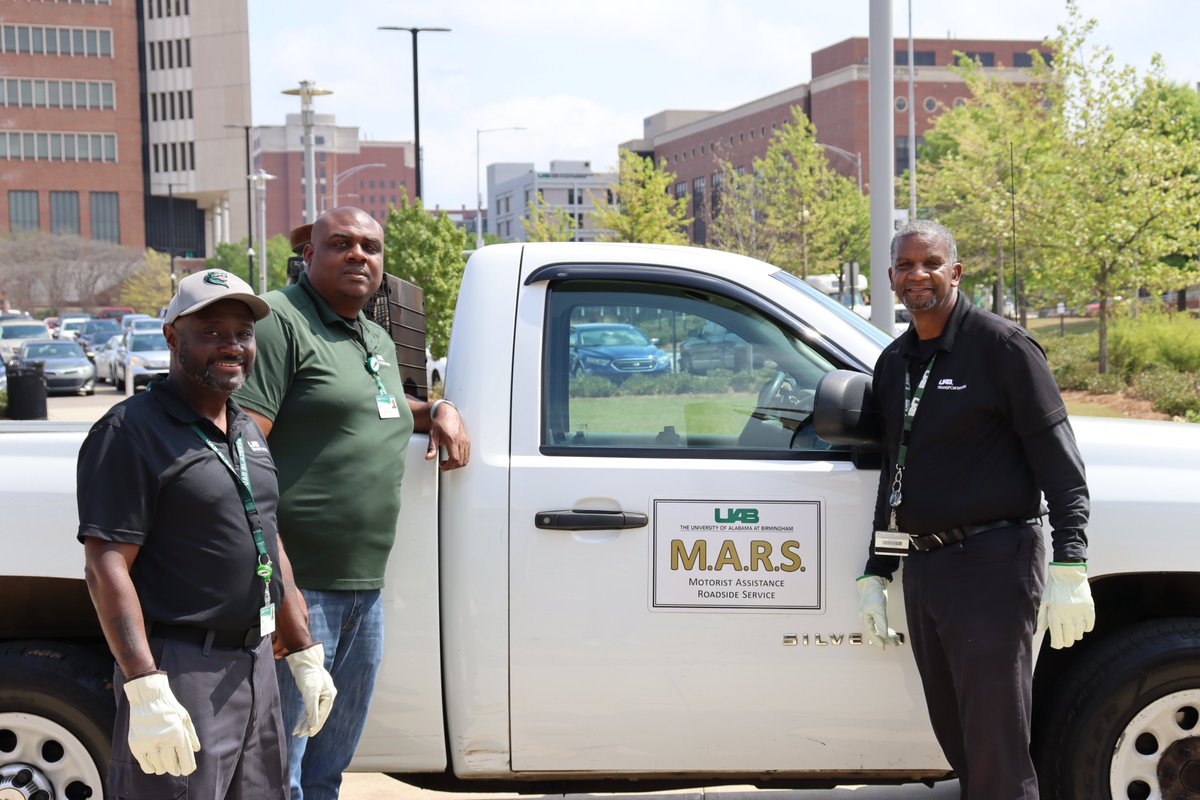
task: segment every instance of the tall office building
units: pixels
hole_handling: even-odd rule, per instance
[[[594,173],[588,161],[552,160],[547,171],[536,171],[534,163],[494,163],[487,166],[487,211],[489,228],[494,234],[507,241],[526,241],[523,219],[529,218],[529,204],[539,198],[546,207],[559,210],[571,218],[574,224],[573,241],[594,241],[598,233],[593,224],[593,214],[597,197],[603,202],[612,202],[609,186],[617,179],[614,173]]]
[[[676,175],[672,196],[688,198],[689,234],[691,242],[703,245],[707,239],[706,222],[713,192],[719,192],[723,161],[740,170],[751,170],[754,159],[764,156],[776,128],[791,121],[794,107],[799,109],[814,123],[817,141],[825,145],[831,167],[856,181],[861,173],[865,191],[869,191],[868,66],[868,38],[850,38],[812,54],[812,80],[724,111],[667,110],[645,118],[643,137],[622,143],[621,147],[662,162]],[[956,50],[974,58],[992,76],[1018,82],[1031,81],[1032,50],[1046,51],[1039,40],[914,39],[915,138],[918,148],[939,112],[965,101],[968,94],[964,81],[950,69]],[[894,40],[895,174],[900,175],[908,167],[908,50],[906,38]]]
[[[415,196],[415,164],[413,142],[361,140],[357,126],[337,126],[334,114],[314,114],[313,126],[316,179],[317,214],[343,204],[362,208],[382,223],[386,220],[388,208],[399,204],[399,197],[406,196],[411,204]],[[275,177],[267,183],[267,235],[286,234],[304,221],[307,201],[301,114],[287,114],[285,126],[258,126],[254,130],[254,165]]]
[[[0,0],[0,105],[4,105],[7,125],[0,133],[0,234],[18,232],[68,234],[199,257],[210,253],[216,243],[244,238],[247,224],[245,133],[240,126],[250,121],[247,0]]]

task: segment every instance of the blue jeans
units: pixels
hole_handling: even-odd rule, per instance
[[[363,729],[383,650],[384,630],[380,591],[326,591],[301,589],[309,610],[309,627],[313,640],[323,642],[326,668],[332,676],[337,692],[331,713],[321,731],[314,737],[294,737],[290,734],[304,714],[303,702],[287,665],[281,660],[277,665],[284,726],[288,742],[288,764],[292,800],[337,800],[343,772],[350,763]]]

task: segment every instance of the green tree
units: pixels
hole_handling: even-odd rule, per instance
[[[570,241],[574,239],[576,225],[573,217],[561,208],[548,206],[539,193],[536,198],[528,203],[528,214],[522,218],[522,225],[525,231],[527,241],[554,242]]]
[[[400,204],[390,209],[385,226],[385,268],[387,272],[421,287],[424,293],[427,344],[433,356],[438,358],[446,354],[454,313],[454,309],[465,263],[466,233],[442,213],[433,214],[425,210],[419,199],[412,206],[402,196]]]
[[[839,272],[844,262],[865,261],[869,245],[869,204],[854,182],[831,169],[824,148],[816,141],[814,128],[801,109],[793,109],[793,120],[778,128],[764,156],[754,161],[752,174],[740,175],[725,165],[720,186],[718,208],[709,227],[712,246],[757,257],[777,265],[801,277],[824,272]]]
[[[157,315],[160,310],[168,305],[172,296],[169,255],[151,249],[147,249],[141,266],[122,282],[119,293],[119,301],[121,305],[132,307],[136,312]]]
[[[692,220],[686,217],[687,198],[673,198],[668,192],[675,180],[675,175],[667,170],[665,158],[657,166],[651,159],[641,157],[623,148],[620,152],[617,179],[610,187],[616,202],[609,204],[606,197],[592,196],[594,206],[593,219],[603,241],[673,244],[687,244],[686,227]]]
[[[267,291],[281,288],[287,284],[287,260],[292,254],[288,238],[280,233],[267,239]],[[221,243],[216,246],[214,254],[205,260],[206,267],[222,269],[249,281],[246,239],[233,243]],[[258,271],[261,267],[260,257],[256,252],[255,261],[256,276],[252,286],[258,290]]]

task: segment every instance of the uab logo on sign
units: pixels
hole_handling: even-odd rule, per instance
[[[759,510],[755,508],[732,508],[726,509],[727,514],[723,517],[720,508],[714,508],[714,520],[718,523],[731,524],[735,523],[748,524],[759,524]]]

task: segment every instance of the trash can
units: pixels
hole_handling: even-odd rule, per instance
[[[29,366],[17,366],[11,363],[7,368],[8,418],[16,420],[47,419],[47,387],[41,364]]]

